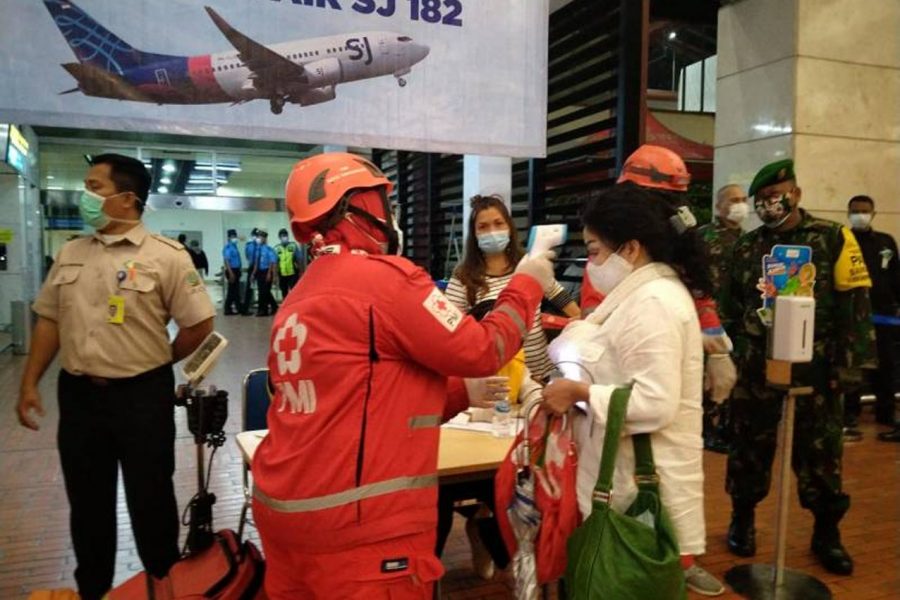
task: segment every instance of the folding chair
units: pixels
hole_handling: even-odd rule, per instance
[[[258,430],[267,428],[267,412],[270,402],[268,386],[268,378],[269,372],[268,368],[260,368],[249,371],[243,380],[242,415],[242,431]],[[247,463],[242,461],[242,474],[244,502],[240,515],[238,533],[238,538],[242,539],[243,530],[247,520],[247,512],[251,505],[252,494],[249,477],[250,468]]]

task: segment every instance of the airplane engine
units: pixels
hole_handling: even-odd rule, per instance
[[[340,61],[334,57],[328,58],[304,64],[304,70],[307,77],[309,86],[317,88],[333,85],[340,83],[343,75]]]
[[[335,88],[333,85],[329,85],[311,89],[292,100],[298,103],[302,106],[312,105],[326,102],[335,99]]]

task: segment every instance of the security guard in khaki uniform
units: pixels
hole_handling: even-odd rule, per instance
[[[140,221],[152,179],[141,161],[113,153],[93,157],[79,208],[84,222],[94,227],[97,233],[70,241],[61,250],[33,307],[39,316],[21,385],[17,409],[22,426],[39,429],[32,412],[44,414],[37,383],[59,350],[62,369],[58,381],[59,420],[58,439],[61,464],[71,511],[71,531],[77,562],[75,576],[82,600],[99,600],[112,586],[115,565],[117,472],[120,465],[138,553],[147,572],[161,579],[178,558],[178,513],[172,479],[174,471],[174,379],[172,365],[190,354],[213,329],[214,308],[185,248],[177,242],[148,232]],[[165,325],[171,317],[180,328],[176,339],[170,343]]]

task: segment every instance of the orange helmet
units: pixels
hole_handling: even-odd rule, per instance
[[[683,160],[674,152],[666,148],[654,145],[645,144],[641,146],[626,159],[617,183],[630,181],[640,186],[679,192],[685,192],[690,182],[690,176]]]
[[[295,165],[286,183],[285,194],[287,211],[295,237],[303,243],[309,242],[319,225],[327,220],[337,222],[346,212],[350,192],[354,190],[380,188],[385,204],[393,185],[376,166],[365,158],[348,153],[334,152],[316,155],[302,160]]]

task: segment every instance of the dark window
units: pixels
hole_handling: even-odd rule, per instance
[[[402,36],[397,38],[397,41],[402,42],[410,42],[413,40],[409,37],[405,36]]]

